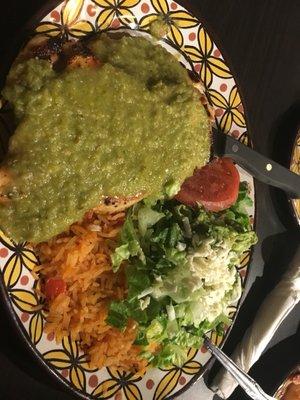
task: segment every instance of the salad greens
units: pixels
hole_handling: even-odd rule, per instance
[[[135,342],[143,347],[142,356],[149,360],[153,366],[163,367],[172,364],[180,365],[185,361],[187,348],[201,346],[204,333],[212,329],[222,332],[224,325],[229,325],[228,306],[237,300],[241,294],[240,278],[235,266],[239,264],[240,255],[258,241],[256,235],[252,230],[246,208],[251,205],[251,200],[248,196],[247,185],[243,183],[240,187],[239,195],[236,203],[228,209],[220,212],[208,212],[201,207],[193,208],[180,204],[175,200],[142,201],[131,208],[121,231],[119,245],[112,256],[113,267],[116,272],[123,261],[127,261],[126,271],[128,295],[125,300],[111,302],[107,322],[120,329],[124,329],[129,319],[135,320],[138,324],[138,334]],[[156,342],[158,350],[150,351],[148,345]]]

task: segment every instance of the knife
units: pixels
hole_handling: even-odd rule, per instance
[[[213,146],[214,154],[221,156],[227,156],[234,160],[239,165],[243,168],[255,178],[264,183],[281,189],[288,193],[291,198],[300,198],[300,176],[272,160],[253,150],[237,140],[214,127],[212,128],[213,138]]]

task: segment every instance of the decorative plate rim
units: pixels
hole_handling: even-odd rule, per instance
[[[286,385],[291,378],[296,374],[300,374],[300,364],[299,362],[296,366],[289,370],[289,371],[285,376],[283,380],[282,380],[280,384],[277,388],[273,395],[274,397],[277,396],[285,394],[286,393],[281,393],[283,389],[286,389],[287,387]]]
[[[58,372],[58,370],[48,364],[41,353],[36,349],[36,345],[31,341],[25,328],[14,309],[4,282],[3,275],[1,272],[0,283],[0,303],[3,303],[9,316],[13,319],[13,328],[23,340],[25,346],[29,348],[34,357],[41,366],[57,380],[64,390],[85,400],[92,400],[96,398],[90,394],[82,392],[73,385]],[[196,5],[185,4],[185,0],[175,0],[179,5],[188,9],[205,28],[213,42],[221,52],[222,57],[225,63],[229,68],[232,75],[243,106],[243,112],[245,119],[245,131],[248,135],[251,142],[251,136],[248,132],[250,126],[249,121],[247,105],[238,77],[228,55],[223,46],[221,41],[205,18],[201,16],[200,10],[197,10]],[[12,53],[15,56],[21,47],[32,34],[33,28],[52,10],[63,2],[63,0],[48,0],[46,4],[37,11],[28,21],[20,31],[20,35],[16,37],[12,44]],[[242,294],[236,306],[236,310],[231,324],[224,337],[220,347],[224,346],[236,321],[242,304],[247,294],[247,287],[249,284],[249,277],[253,256],[253,248],[249,253],[249,259],[247,266],[246,274],[244,278]],[[171,400],[181,395],[189,389],[202,377],[209,371],[215,359],[212,356],[202,367],[182,388],[164,398],[164,400]],[[256,228],[257,220],[257,192],[255,179],[253,180],[254,200],[254,210],[253,227]],[[9,59],[8,68],[12,64]]]

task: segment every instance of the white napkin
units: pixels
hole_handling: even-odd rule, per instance
[[[242,340],[237,346],[230,358],[247,373],[251,367],[259,358],[272,338],[279,326],[289,313],[300,300],[300,245],[289,268],[275,288],[271,291],[262,304],[259,309],[251,327],[246,332]],[[223,368],[222,368],[213,381],[212,388],[222,398],[227,399],[232,393],[238,385],[232,376]]]

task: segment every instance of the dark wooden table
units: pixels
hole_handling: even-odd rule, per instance
[[[229,62],[239,84],[244,99],[251,134],[255,148],[264,154],[284,164],[287,160],[296,125],[300,120],[300,0],[190,0],[184,2],[202,19]],[[257,230],[260,241],[254,253],[251,275],[247,287],[248,295],[240,311],[239,316],[224,350],[230,352],[251,322],[259,304],[280,278],[300,242],[299,229],[295,226],[291,217],[285,195],[279,191],[257,183]],[[18,339],[4,310],[0,311],[0,399],[11,400],[54,400],[66,400],[74,397],[64,392],[54,379],[38,367],[35,360]],[[44,4],[46,0],[3,0],[0,15],[0,52],[2,60],[12,42],[12,38],[27,19]],[[285,322],[275,337],[271,345],[284,338],[295,334],[299,323],[300,308],[298,306]],[[278,370],[281,365],[275,365],[272,370],[272,349],[268,367],[256,377],[261,385],[270,391],[271,386],[266,385],[272,377],[274,368]],[[291,363],[300,357],[296,350],[288,347],[286,352]],[[231,398],[238,400],[247,398],[238,390]],[[216,371],[214,367],[210,376]],[[295,344],[295,338],[291,342]]]

